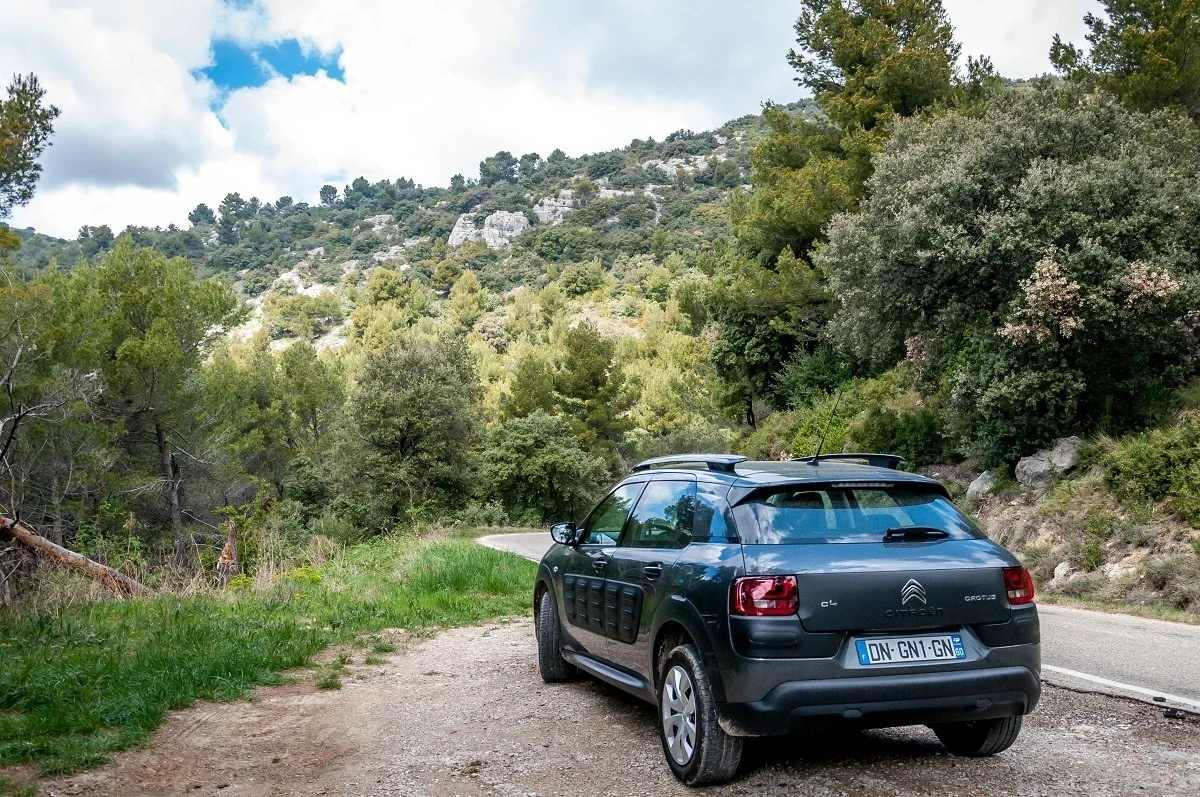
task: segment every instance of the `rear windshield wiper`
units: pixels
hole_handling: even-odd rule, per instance
[[[895,527],[887,529],[884,536],[884,541],[914,540],[944,539],[950,536],[946,530],[927,526],[909,526],[905,527]]]

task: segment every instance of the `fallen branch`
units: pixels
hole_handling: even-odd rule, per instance
[[[45,557],[59,566],[85,574],[100,582],[103,586],[124,597],[138,596],[145,597],[154,597],[154,592],[140,583],[112,568],[94,561],[80,554],[58,545],[32,531],[21,523],[0,515],[0,539],[9,539],[38,556]]]

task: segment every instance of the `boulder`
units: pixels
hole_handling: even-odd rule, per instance
[[[1039,455],[1029,456],[1019,460],[1015,469],[1015,475],[1018,482],[1029,487],[1043,486],[1049,483],[1053,469],[1049,460]]]
[[[991,493],[997,483],[997,476],[991,471],[985,471],[975,478],[968,487],[966,493],[967,500],[973,501],[981,498],[985,495]]]
[[[1047,452],[1039,452],[1038,456],[1044,456],[1055,470],[1062,472],[1066,472],[1077,466],[1078,456],[1083,441],[1078,437],[1074,436],[1058,440],[1053,448]]]
[[[482,238],[490,249],[497,249],[507,245],[512,239],[531,228],[525,213],[504,211],[496,211],[486,217],[481,228],[475,226],[476,214],[468,213],[460,215],[448,239],[448,245],[456,247]]]

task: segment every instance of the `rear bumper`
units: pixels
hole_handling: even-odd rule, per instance
[[[758,701],[718,704],[719,723],[730,734],[741,736],[777,735],[827,724],[852,724],[862,727],[886,727],[976,720],[1026,714],[1033,710],[1040,696],[1040,681],[1036,672],[1023,665],[980,669],[781,682]]]

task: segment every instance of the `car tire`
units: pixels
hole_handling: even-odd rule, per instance
[[[658,727],[664,755],[675,776],[687,786],[703,786],[721,784],[732,779],[740,763],[743,745],[742,739],[728,734],[720,727],[710,682],[697,649],[691,644],[676,647],[667,656],[661,669],[658,687]]]
[[[536,630],[539,673],[545,683],[561,683],[573,680],[577,673],[577,669],[562,657],[562,637],[561,628],[552,595],[550,590],[546,590],[539,599]]]
[[[1012,716],[995,719],[943,724],[931,726],[931,728],[948,751],[957,756],[970,757],[985,757],[995,755],[1008,749],[1016,740],[1022,727],[1022,716]]]

